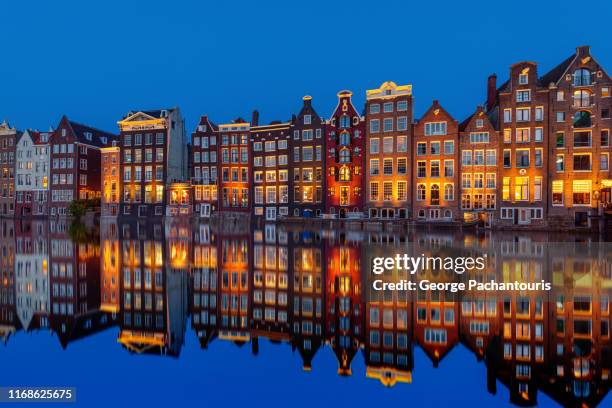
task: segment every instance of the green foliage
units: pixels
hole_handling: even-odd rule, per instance
[[[95,210],[95,209],[100,207],[101,202],[99,198],[95,199],[88,199],[80,200],[82,199],[72,201],[69,207],[69,210],[73,217],[78,218],[84,215],[87,211],[91,210]]]

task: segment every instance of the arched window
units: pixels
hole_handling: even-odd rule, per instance
[[[350,127],[350,119],[348,115],[342,115],[340,118],[340,127],[341,129],[345,129]]]
[[[420,201],[424,201],[426,198],[426,188],[424,184],[418,184],[417,189],[417,200]]]
[[[341,133],[340,136],[339,144],[343,146],[349,146],[350,144],[350,133],[346,131],[345,131]]]
[[[585,90],[578,90],[574,92],[573,101],[574,107],[589,107],[591,104],[591,95],[589,91]]]
[[[454,200],[454,186],[451,184],[446,184],[444,187],[444,200],[446,201],[450,201]]]
[[[590,113],[586,111],[579,111],[575,113],[574,118],[573,124],[574,128],[587,128],[591,127],[592,124],[591,117]]]
[[[444,214],[444,218],[447,218],[448,219],[452,218],[452,214],[451,210],[445,210]]]
[[[432,184],[430,192],[430,204],[433,205],[439,205],[440,201],[440,188],[438,184]]]
[[[350,181],[351,172],[349,167],[347,166],[342,166],[340,169],[340,181]]]
[[[574,86],[578,86],[589,85],[591,84],[591,72],[584,68],[580,68],[580,69],[575,70],[573,76],[573,82]]]
[[[340,151],[339,163],[349,163],[350,161],[350,150],[346,148],[345,148]]]

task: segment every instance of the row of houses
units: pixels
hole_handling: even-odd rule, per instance
[[[442,222],[483,219],[496,224],[526,224],[584,225],[611,204],[610,147],[611,78],[591,55],[589,47],[584,46],[542,76],[535,62],[521,62],[511,65],[508,79],[498,87],[496,75],[488,77],[486,101],[461,122],[435,100],[420,118],[414,118],[412,86],[386,81],[379,88],[366,91],[365,106],[360,110],[354,105],[351,91],[339,91],[337,105],[327,119],[316,112],[311,96],[304,96],[300,110],[288,120],[259,124],[259,113],[254,111],[250,121],[240,118],[219,125],[203,114],[188,141],[179,108],[130,112],[118,122],[119,136],[62,118],[56,130],[48,132],[29,131],[19,132],[4,123],[0,128],[0,216],[66,215],[71,200],[102,197],[102,215],[152,217],[198,214],[207,217],[216,212],[274,220],[286,217],[323,217],[393,219]]]

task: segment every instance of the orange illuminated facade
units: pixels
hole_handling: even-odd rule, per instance
[[[122,188],[121,179],[120,150],[117,145],[112,147],[106,147],[101,149],[102,173],[102,185],[101,208],[101,214],[104,216],[117,216],[119,212],[120,199]]]
[[[192,133],[190,159],[191,166],[190,171],[191,183],[193,187],[193,209],[194,213],[202,217],[208,217],[214,212],[218,210],[218,183],[219,165],[218,156],[219,152],[218,133],[218,127],[205,115],[201,117],[196,130]]]
[[[382,84],[380,88],[366,91],[366,112],[365,119],[366,123],[365,192],[365,205],[368,216],[375,219],[409,218],[411,216],[412,198],[411,172],[413,108],[412,103],[412,85],[397,86],[394,82],[389,81]]]
[[[443,221],[448,222],[459,219],[458,179],[459,135],[458,122],[440,105],[438,101],[434,101],[432,105],[415,125],[413,146],[415,155],[412,172],[414,176],[413,191],[413,211],[417,220],[422,221],[438,222]]]
[[[234,123],[219,125],[220,145],[219,149],[220,155],[218,159],[220,160],[219,203],[220,211],[225,211],[233,213],[242,213],[248,215],[251,209],[251,199],[249,195],[252,173],[250,165],[251,147],[249,142],[250,138],[250,124],[239,119]]]

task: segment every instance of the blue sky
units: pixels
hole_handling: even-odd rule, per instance
[[[612,13],[612,1],[593,1],[585,6],[575,1],[537,1],[522,3],[487,1],[307,1],[108,1],[102,2],[54,1],[3,1],[0,46],[0,119],[6,118],[20,129],[56,126],[63,113],[75,120],[116,132],[116,121],[129,110],[180,105],[191,132],[201,114],[209,114],[218,124],[239,116],[248,117],[253,109],[259,109],[262,122],[288,118],[300,108],[303,94],[312,94],[318,114],[328,117],[335,106],[337,90],[352,89],[357,107],[363,106],[365,92],[386,80],[414,84],[415,116],[420,116],[433,99],[438,99],[460,121],[484,100],[487,74],[497,72],[500,82],[506,79],[510,64],[523,60],[537,61],[542,73],[571,54],[577,45],[588,44],[603,67],[612,67],[612,49],[609,26]]]

